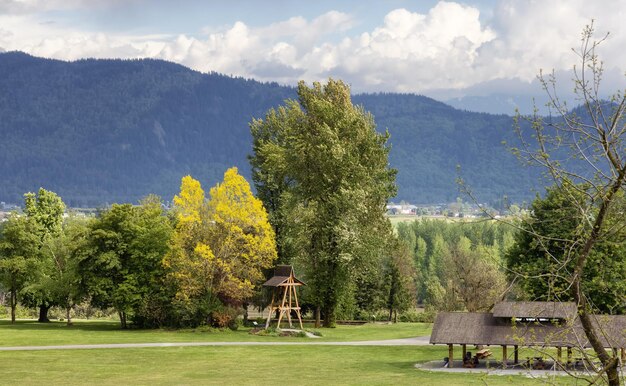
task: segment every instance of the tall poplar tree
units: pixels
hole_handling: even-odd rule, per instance
[[[330,79],[327,84],[314,83],[311,88],[301,81],[298,86],[298,101],[287,101],[285,107],[269,111],[264,119],[254,120],[251,124],[254,152],[251,161],[254,181],[262,199],[271,212],[270,218],[283,244],[282,252],[290,251],[291,256],[281,256],[282,261],[294,261],[304,267],[309,286],[310,301],[316,305],[316,319],[319,324],[320,312],[324,317],[324,326],[333,326],[338,304],[351,287],[352,274],[367,261],[381,256],[381,250],[391,232],[389,223],[384,219],[384,208],[388,198],[395,194],[395,171],[388,166],[388,133],[380,134],[376,132],[373,117],[361,107],[352,105],[349,87],[342,82]],[[290,249],[284,247],[288,241]]]

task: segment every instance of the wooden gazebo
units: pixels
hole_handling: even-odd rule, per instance
[[[568,363],[571,362],[572,348],[585,349],[591,347],[582,328],[575,302],[502,302],[495,305],[490,313],[462,312],[439,312],[435,320],[430,339],[430,344],[447,344],[449,348],[448,367],[454,367],[454,344],[462,345],[462,358],[466,358],[466,345],[502,346],[502,366],[506,367],[508,362],[507,347],[514,346],[514,364],[519,363],[518,352],[519,346],[534,347],[557,347],[557,362],[562,363],[561,353],[563,348],[567,349]],[[621,348],[621,359],[626,362],[626,315],[606,315],[594,314],[592,319],[596,329],[602,333],[600,337],[604,348],[611,348],[617,358],[617,350]]]
[[[291,310],[295,311],[299,321],[301,330],[303,328],[300,309],[298,301],[296,287],[306,284],[295,277],[293,267],[289,265],[280,265],[275,268],[273,277],[262,285],[273,288],[272,297],[269,309],[269,312],[265,328],[269,327],[273,313],[279,309],[279,315],[277,325],[279,329],[282,318],[286,313],[290,328],[292,327]]]

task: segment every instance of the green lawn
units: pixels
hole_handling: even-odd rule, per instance
[[[20,346],[43,345],[119,343],[178,342],[215,341],[309,341],[309,338],[260,336],[249,334],[249,328],[242,328],[237,331],[225,330],[221,331],[202,329],[192,330],[140,329],[120,330],[119,323],[111,321],[76,321],[73,326],[68,327],[62,322],[53,322],[44,324],[33,321],[19,321],[14,325],[5,320],[0,320],[0,346]],[[316,329],[322,334],[321,341],[350,341],[363,340],[394,339],[430,335],[431,324],[411,323],[399,323],[394,325],[380,324],[367,324],[360,326],[341,326],[331,329]]]
[[[28,351],[0,351],[0,384],[98,384],[105,385],[146,384],[177,384],[262,385],[279,382],[287,382],[308,385],[328,384],[337,385],[390,385],[419,384],[423,385],[538,384],[547,380],[534,380],[519,376],[495,376],[430,372],[414,368],[416,363],[440,359],[447,355],[447,346],[315,346],[305,344],[296,346],[240,346],[101,349]],[[30,321],[20,321],[13,326],[7,321],[0,321],[0,346],[152,342],[233,341],[312,341],[308,338],[263,337],[249,334],[247,328],[238,331],[166,330],[120,330],[118,323],[102,321],[77,321],[74,326],[68,328],[61,322],[42,324]],[[393,339],[429,335],[431,324],[400,323],[395,325],[369,324],[361,326],[340,326],[334,329],[320,329],[326,341],[347,341]],[[558,382],[568,385],[573,379],[559,377]]]
[[[546,381],[519,377],[440,373],[423,371],[414,368],[415,363],[445,356],[447,350],[442,347],[352,347],[322,346],[273,346],[239,347],[192,347],[136,349],[62,350],[14,352],[0,352],[0,368],[2,384],[87,384],[110,385],[142,384],[159,385],[181,384],[248,385],[264,385],[274,383],[284,383],[310,385],[403,385],[407,384],[434,385],[478,385],[539,384]],[[572,379],[558,379],[565,384]]]

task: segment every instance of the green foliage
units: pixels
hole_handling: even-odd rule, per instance
[[[15,313],[19,298],[26,287],[31,281],[35,280],[40,271],[40,241],[37,224],[30,218],[13,214],[3,226],[0,238],[0,281],[5,291],[9,292],[10,296],[11,318],[14,323],[15,320]]]
[[[62,200],[56,193],[40,188],[37,194],[27,192],[24,196],[24,212],[27,217],[32,220],[37,227],[36,233],[40,241],[40,250],[37,277],[25,289],[22,301],[26,306],[35,307],[40,307],[39,322],[48,322],[47,312],[50,307],[54,305],[55,295],[51,293],[52,289],[51,278],[58,269],[58,262],[54,256],[55,248],[59,247],[59,240],[62,232],[63,216],[65,209],[65,205]]]
[[[71,324],[71,312],[73,307],[84,299],[84,293],[80,287],[80,277],[78,273],[78,265],[81,249],[85,245],[88,231],[86,219],[72,216],[65,220],[60,231],[48,244],[44,249],[43,253],[49,256],[52,263],[48,270],[48,274],[41,278],[36,285],[43,292],[49,294],[48,303],[63,307],[68,324]]]
[[[491,221],[461,222],[451,222],[435,219],[422,219],[411,223],[400,223],[397,227],[398,238],[408,245],[417,269],[417,299],[436,310],[483,309],[496,299],[496,292],[503,290],[504,278],[504,254],[511,247],[516,230],[507,224]],[[475,290],[482,287],[482,296],[491,291],[495,292],[490,296],[484,296],[485,300],[490,299],[486,304],[470,304],[470,289]]]
[[[524,231],[517,234],[515,245],[506,255],[511,280],[516,279],[519,283],[525,296],[533,300],[567,301],[572,299],[569,279],[575,263],[573,257],[578,246],[577,241],[585,230],[586,220],[579,209],[584,206],[587,199],[584,186],[575,186],[568,183],[560,187],[548,188],[544,198],[538,197],[533,201],[531,214],[520,223]],[[623,210],[626,205],[624,197],[621,193],[616,199],[606,221],[607,235],[605,239],[599,240],[589,256],[583,276],[582,285],[595,309],[603,313],[622,314],[626,311],[626,301],[623,296],[626,291],[626,248],[622,241],[626,236],[623,229]]]
[[[385,281],[388,290],[387,292],[386,307],[389,311],[389,316],[388,320],[391,321],[393,316],[394,323],[398,321],[398,314],[406,311],[415,306],[416,302],[416,292],[415,281],[416,275],[414,262],[410,251],[407,246],[400,243],[395,243],[391,249],[392,253],[386,262],[385,277]]]
[[[390,234],[390,225],[383,217],[383,208],[389,197],[395,194],[395,170],[388,168],[388,134],[376,133],[373,117],[362,108],[352,104],[348,87],[343,82],[330,79],[327,84],[314,83],[311,89],[302,82],[298,85],[298,102],[288,101],[280,110],[270,110],[263,120],[254,120],[251,124],[255,154],[251,158],[255,184],[270,213],[281,246],[282,260],[295,262],[304,269],[308,299],[323,313],[325,326],[333,326],[338,308],[349,313],[353,311],[355,285],[353,280],[373,260],[380,258],[382,248]]]
[[[114,307],[119,314],[122,327],[126,328],[128,319],[135,317],[147,298],[161,291],[164,273],[161,261],[168,249],[168,243],[172,229],[168,218],[163,215],[160,201],[155,197],[149,197],[136,207],[129,204],[115,204],[109,209],[102,212],[98,218],[90,224],[88,238],[79,263],[79,272],[82,279],[82,286],[91,298],[92,304],[101,308]]]

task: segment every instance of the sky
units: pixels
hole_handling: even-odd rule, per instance
[[[407,92],[428,95],[443,100],[454,97],[500,93],[532,94],[540,89],[535,79],[540,70],[547,71],[554,69],[561,78],[570,80],[571,70],[577,59],[571,48],[580,47],[580,35],[583,28],[593,20],[599,38],[610,32],[598,51],[605,64],[605,81],[611,86],[623,84],[626,59],[626,0],[524,0],[412,1],[394,0],[368,1],[230,0],[177,0],[0,0],[0,51],[23,51],[36,56],[66,60],[86,58],[158,58],[178,63],[202,72],[216,72],[295,86],[298,80],[319,81],[332,77],[346,80],[355,92]]]

